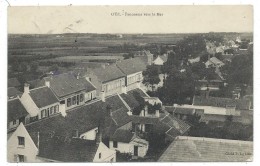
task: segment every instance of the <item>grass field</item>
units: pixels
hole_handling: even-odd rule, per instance
[[[42,61],[59,62],[76,62],[74,63],[83,62],[95,61],[105,60],[109,61],[118,60],[122,60],[123,58],[123,56],[113,56],[113,54],[104,54],[106,55],[90,56],[67,56],[61,57],[50,59],[42,60]]]
[[[120,46],[124,45],[126,42],[127,44],[144,45],[150,43],[167,43],[174,44],[179,40],[183,38],[184,34],[162,35],[126,35],[122,38],[114,37],[110,35],[84,34],[63,34],[61,35],[8,35],[8,56],[17,56],[40,55],[77,56],[95,55],[92,53],[124,53],[119,49],[111,49],[111,47]],[[112,54],[106,54],[109,56]]]

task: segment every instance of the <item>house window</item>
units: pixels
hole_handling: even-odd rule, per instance
[[[60,112],[59,111],[59,105],[56,105],[54,108],[54,113]]]
[[[25,146],[25,138],[23,137],[18,136],[18,145],[21,146]]]
[[[50,109],[50,114],[51,116],[54,112],[54,108],[53,105]]]
[[[63,101],[60,101],[60,104],[65,104],[65,100],[61,100]]]
[[[84,95],[82,94],[80,94],[80,102],[83,102],[84,98]]]
[[[118,142],[117,141],[113,141],[113,147],[116,148],[118,147]]]
[[[18,155],[18,162],[25,162],[25,156],[23,155]]]
[[[46,109],[45,109],[41,111],[41,118],[47,117],[46,116]]]
[[[72,99],[73,101],[73,105],[77,104],[76,103],[76,97],[75,95]]]
[[[46,117],[49,116],[50,108],[47,108],[45,115],[46,113]]]
[[[101,153],[99,153],[99,159],[101,159]]]
[[[68,98],[67,101],[67,107],[70,107],[71,105],[71,98]]]

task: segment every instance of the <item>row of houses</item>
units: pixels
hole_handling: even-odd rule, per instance
[[[148,107],[139,107],[143,104],[141,100],[152,105],[159,103],[162,104],[158,98],[152,98],[140,89],[140,82],[142,79],[142,72],[145,68],[138,59],[133,58],[94,70],[86,70],[81,73],[72,72],[56,75],[51,75],[40,80],[35,88],[30,88],[30,84],[24,84],[24,93],[8,99],[8,162],[116,162],[117,153],[126,153],[138,157],[144,157],[149,149],[149,143],[143,133],[155,132],[159,133],[165,137],[165,141],[172,141],[176,136],[186,134],[190,126],[166,112],[156,110],[155,113],[149,113]],[[140,115],[132,115],[134,109],[140,109]]]

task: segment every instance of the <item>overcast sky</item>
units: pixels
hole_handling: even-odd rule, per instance
[[[82,7],[70,6],[65,7],[12,7],[8,8],[8,33],[14,33],[49,34],[66,33],[70,32],[81,33],[185,33],[208,32],[212,31],[217,32],[253,32],[253,10],[252,6],[115,6]],[[144,16],[144,13],[162,13],[164,16]],[[142,16],[124,16],[125,12],[142,14]],[[115,12],[119,12],[122,16],[111,16]]]

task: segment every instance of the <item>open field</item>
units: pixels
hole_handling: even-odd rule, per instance
[[[98,61],[104,60],[108,61],[112,61],[121,60],[123,59],[123,56],[114,56],[110,54],[106,54],[108,55],[92,56],[69,56],[59,57],[51,59],[42,60],[42,61],[59,62],[72,62],[76,63],[81,62]]]
[[[164,43],[173,44],[182,39],[185,34],[161,35],[125,35],[121,38],[111,35],[84,34],[64,34],[60,35],[8,35],[8,55],[11,56],[41,55],[50,55],[67,56],[71,55],[76,56],[81,56],[90,55],[86,53],[124,53],[121,51],[125,48],[119,49],[113,49],[113,47],[119,47],[125,44],[141,46],[151,43]]]

